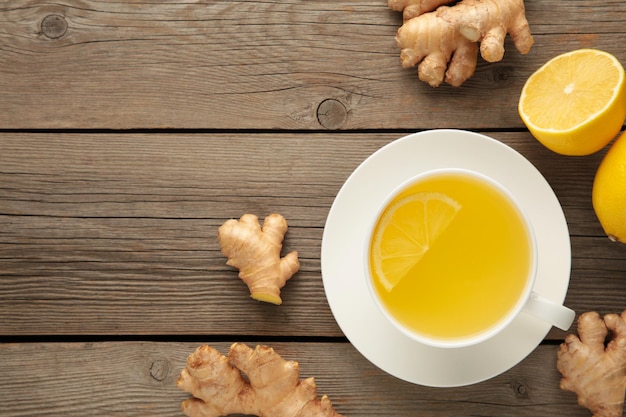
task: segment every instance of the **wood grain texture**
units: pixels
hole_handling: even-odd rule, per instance
[[[0,390],[4,397],[2,415],[6,417],[31,416],[169,416],[182,415],[179,410],[180,402],[189,395],[177,389],[175,382],[185,363],[185,357],[203,342],[193,343],[123,342],[20,344],[0,344]],[[456,388],[430,388],[404,382],[381,371],[370,363],[348,343],[272,343],[272,347],[285,359],[299,361],[301,377],[315,377],[319,395],[327,394],[337,410],[347,416],[403,416],[422,417],[461,415],[502,416],[547,416],[551,415],[588,416],[588,411],[578,406],[574,394],[560,390],[558,385],[560,377],[555,366],[557,346],[541,346],[522,362],[502,375],[478,384]],[[227,355],[229,341],[210,344]]]
[[[327,304],[320,274],[320,252],[323,229],[332,201],[349,174],[373,152],[399,136],[395,134],[118,134],[4,134],[0,135],[0,311],[0,335],[66,334],[70,335],[111,334],[200,334],[286,336],[342,336]],[[595,308],[604,313],[624,310],[626,259],[623,247],[606,240],[591,208],[590,196],[593,174],[602,154],[584,158],[561,158],[546,150],[526,133],[497,132],[489,134],[521,152],[543,173],[563,205],[572,238],[573,269],[567,303],[580,312]],[[302,268],[283,289],[284,304],[278,308],[248,299],[248,291],[233,269],[225,265],[216,238],[217,229],[227,218],[237,218],[248,211],[262,217],[277,211],[290,221],[283,251],[299,250]],[[548,338],[561,339],[564,332],[554,330]]]
[[[3,0],[0,6],[0,128],[20,129],[75,128],[127,129],[132,128],[309,129],[416,129],[454,127],[478,129],[523,127],[516,110],[518,95],[526,78],[551,56],[576,48],[593,47],[607,50],[626,62],[626,50],[623,44],[626,3],[617,1],[584,0],[572,2],[525,1],[536,44],[528,55],[522,57],[507,39],[505,60],[494,65],[480,61],[475,76],[461,88],[441,87],[435,90],[417,80],[415,69],[402,69],[393,36],[401,24],[400,14],[388,9],[385,0],[261,1],[135,1],[115,2],[84,0],[69,2],[47,2],[32,0]]]
[[[73,1],[0,0],[0,374],[1,416],[176,416],[185,394],[174,385],[187,356],[200,344],[210,342],[225,354],[231,342],[263,340],[287,359],[299,361],[302,377],[315,376],[320,394],[328,394],[339,411],[347,416],[589,416],[572,393],[560,391],[554,355],[566,332],[552,330],[544,342],[515,368],[486,382],[453,389],[426,388],[403,382],[380,371],[345,341],[326,301],[319,264],[324,223],[337,192],[356,167],[376,150],[408,132],[434,128],[461,128],[485,132],[522,153],[546,177],[562,205],[570,231],[572,248],[571,284],[565,302],[579,313],[593,309],[603,314],[626,309],[626,256],[623,248],[604,237],[591,205],[592,178],[605,151],[588,157],[566,158],[548,151],[529,135],[516,112],[519,93],[528,76],[554,55],[581,47],[603,48],[625,63],[626,2],[614,0],[524,1],[536,45],[522,57],[507,38],[505,59],[496,65],[480,61],[474,76],[459,89],[443,86],[435,90],[417,80],[415,69],[402,69],[393,36],[402,22],[399,14],[388,9],[385,0],[247,0]],[[216,239],[217,228],[228,218],[237,218],[248,211],[262,217],[277,211],[290,221],[283,251],[299,250],[302,268],[283,288],[283,305],[279,307],[253,301],[234,269],[226,266]]]

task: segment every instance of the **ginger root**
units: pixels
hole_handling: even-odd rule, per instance
[[[579,404],[592,412],[594,417],[620,417],[623,412],[624,397],[626,389],[626,309],[621,315],[613,314],[606,314],[603,320],[597,312],[587,312],[581,315],[578,322],[578,336],[571,334],[566,337],[557,354],[557,368],[563,376],[560,385],[562,389],[572,391],[577,394]]]
[[[262,228],[256,215],[250,214],[244,214],[239,221],[232,219],[226,221],[218,230],[218,238],[222,252],[228,259],[227,264],[240,270],[239,277],[248,285],[251,297],[257,300],[272,303],[277,305],[281,304],[280,290],[285,284],[299,269],[298,253],[294,250],[281,259],[280,254],[283,240],[288,228],[286,220],[279,214],[271,214],[264,219]]]
[[[318,397],[314,377],[300,380],[298,362],[286,361],[269,346],[257,346],[254,350],[243,343],[236,343],[231,346],[227,358],[208,345],[201,346],[187,358],[187,364],[178,378],[177,386],[184,391],[191,393],[193,397],[182,401],[181,408],[188,417],[215,417],[233,414],[255,415],[261,417],[279,416],[284,417],[342,417],[334,409],[327,396]]]
[[[418,65],[418,75],[420,79],[434,87],[439,86],[444,80],[454,86],[459,86],[473,75],[476,66],[479,42],[481,55],[487,62],[497,62],[503,58],[505,37],[509,32],[519,53],[525,54],[529,52],[534,42],[526,18],[523,0],[463,0],[451,6],[452,0],[388,0],[388,4],[391,9],[403,12],[403,24],[396,34],[396,42],[401,49],[401,59],[403,67],[410,67]]]
[[[435,10],[440,6],[450,3],[453,0],[388,0],[388,5],[392,10],[402,12],[403,14],[403,20],[405,23],[410,19]]]
[[[478,48],[477,44],[466,39],[448,22],[435,13],[427,13],[406,22],[397,32],[396,41],[401,50],[401,58],[402,66],[406,68],[418,65],[418,78],[434,87],[439,86],[444,79],[450,85],[459,86],[473,74],[476,69]]]

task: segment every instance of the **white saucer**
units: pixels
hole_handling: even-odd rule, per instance
[[[386,145],[366,159],[349,177],[339,192],[329,212],[322,239],[321,266],[325,292],[336,321],[350,342],[371,362],[391,375],[416,384],[437,387],[463,386],[483,381],[507,371],[521,361],[536,348],[550,330],[550,325],[523,312],[504,331],[488,341],[473,346],[455,349],[437,348],[420,344],[405,336],[386,321],[372,299],[365,281],[363,250],[368,226],[373,224],[379,204],[401,183],[422,172],[440,168],[466,168],[492,177],[511,191],[528,214],[536,234],[539,255],[538,274],[534,290],[546,298],[562,303],[565,298],[570,278],[571,256],[569,233],[562,209],[551,187],[537,169],[519,153],[501,142],[480,134],[457,130],[432,130],[409,135]]]

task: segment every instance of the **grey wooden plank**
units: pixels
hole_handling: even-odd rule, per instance
[[[62,415],[71,416],[180,416],[179,403],[189,395],[177,389],[175,382],[185,363],[185,357],[204,342],[120,342],[0,344],[0,390],[3,394],[3,416],[10,417],[33,415],[50,416]],[[558,389],[560,376],[555,366],[557,346],[542,345],[518,365],[501,375],[481,383],[457,388],[434,388],[419,386],[397,379],[376,368],[347,343],[298,343],[278,342],[270,344],[283,358],[300,362],[300,377],[314,377],[317,383],[318,395],[327,394],[338,411],[347,416],[448,416],[452,415],[513,416],[564,415],[585,417],[590,413],[577,405],[575,394]],[[226,355],[230,341],[210,344]]]
[[[437,91],[417,80],[415,70],[401,68],[394,36],[401,23],[400,14],[388,9],[385,0],[346,1],[223,1],[108,2],[89,0],[66,4],[27,0],[13,0],[1,3],[0,16],[4,28],[0,36],[0,128],[20,129],[75,128],[125,129],[130,128],[309,129],[418,129],[442,127],[501,128],[523,127],[516,110],[519,93],[526,78],[544,62],[559,53],[583,47],[603,48],[626,62],[623,17],[626,11],[624,2],[591,0],[569,2],[526,0],[528,18],[536,41],[530,54],[521,56],[508,39],[504,61],[493,65],[480,60],[475,76],[460,89],[441,87]]]
[[[25,134],[3,133],[0,142],[0,335],[71,334],[223,334],[342,337],[326,301],[320,271],[320,253],[323,228],[332,201],[350,172],[375,150],[399,136],[395,134],[188,134]],[[590,203],[591,181],[601,154],[583,158],[566,158],[550,153],[526,133],[495,132],[491,135],[519,150],[544,173],[563,205],[572,237],[573,268],[567,302],[579,312],[596,309],[604,313],[623,310],[626,263],[623,246],[604,238]],[[236,218],[249,211],[261,217],[279,211],[290,223],[283,251],[299,250],[302,268],[283,288],[284,303],[280,308],[249,300],[248,290],[222,256],[216,238],[217,229],[227,218]],[[560,340],[564,332],[554,330],[548,338]]]

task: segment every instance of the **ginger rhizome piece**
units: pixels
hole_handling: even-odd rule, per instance
[[[188,417],[215,417],[236,414],[255,415],[261,417],[342,417],[334,409],[327,395],[318,398],[314,377],[300,380],[298,362],[286,361],[269,346],[257,346],[254,350],[243,343],[236,343],[231,346],[227,357],[222,355],[215,349],[207,345],[201,346],[187,358],[187,362],[178,379],[177,386],[184,391],[191,393],[193,397],[183,401],[180,407]]]
[[[226,221],[218,230],[218,238],[222,252],[228,259],[227,264],[239,269],[239,276],[249,287],[251,298],[279,305],[282,301],[280,294],[280,290],[285,284],[299,269],[298,252],[293,251],[281,258],[282,243],[288,228],[285,218],[279,214],[272,214],[265,217],[262,228],[256,215],[250,214],[244,214],[239,221],[232,219]]]
[[[448,4],[452,1],[450,0],[388,0],[388,6],[393,10],[402,12],[403,16],[403,20],[405,23],[410,19],[435,10],[440,6]]]
[[[401,50],[401,58],[402,66],[406,68],[418,65],[418,78],[436,88],[444,80],[450,85],[459,86],[473,74],[476,69],[478,48],[477,44],[466,39],[448,22],[435,13],[427,13],[406,22],[397,32],[396,41]]]
[[[388,0],[388,4],[391,9],[403,12],[403,24],[396,34],[396,41],[401,50],[401,59],[403,67],[411,67],[417,65],[419,78],[435,87],[445,80],[448,84],[459,86],[474,74],[480,43],[480,54],[487,62],[497,62],[503,58],[505,36],[510,34],[519,53],[525,54],[529,52],[534,42],[526,18],[523,0],[463,0],[451,6],[452,0]]]
[[[577,394],[579,404],[592,412],[594,417],[620,417],[623,412],[624,397],[626,390],[626,309],[621,315],[613,314],[606,314],[603,319],[595,312],[587,312],[581,315],[578,322],[578,336],[571,334],[566,337],[557,354],[557,368],[563,376],[560,385],[562,389],[572,391]]]

